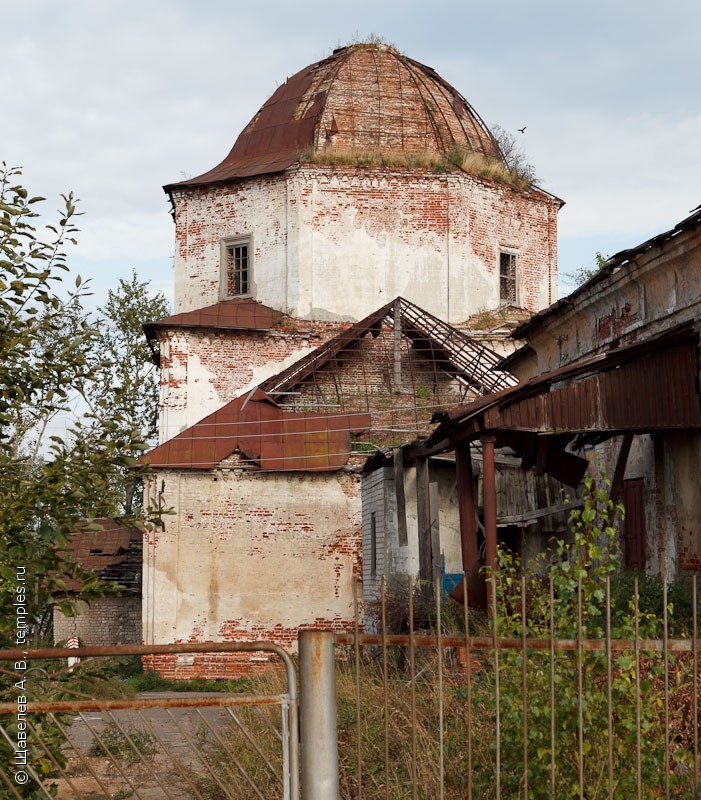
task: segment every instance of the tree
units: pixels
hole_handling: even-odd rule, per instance
[[[75,241],[76,203],[72,194],[64,195],[58,220],[38,230],[36,209],[44,197],[30,197],[25,188],[15,182],[22,172],[3,164],[0,173],[0,509],[0,647],[16,643],[17,620],[12,607],[21,575],[25,635],[36,639],[46,624],[53,594],[65,588],[65,576],[80,576],[83,580],[83,598],[101,591],[95,576],[82,573],[65,554],[68,534],[100,516],[116,516],[119,510],[114,491],[115,478],[135,463],[134,453],[145,447],[127,425],[122,409],[112,407],[110,397],[95,392],[96,383],[110,366],[94,349],[101,333],[83,311],[84,284],[78,276],[70,290],[61,283],[67,272],[65,247]],[[88,411],[71,422],[66,436],[46,436],[48,423],[58,414],[75,407],[76,403]],[[70,603],[63,603],[63,610],[71,612]]]
[[[91,378],[95,388],[91,395],[106,403],[120,421],[120,429],[117,433],[117,441],[123,454],[136,458],[143,448],[142,443],[154,445],[157,431],[158,377],[150,348],[143,331],[142,324],[165,316],[169,313],[169,303],[162,293],[150,294],[148,281],[139,281],[134,271],[130,280],[120,279],[118,289],[108,291],[108,300],[97,322],[98,335],[91,354],[95,362],[96,374]],[[132,516],[141,509],[142,494],[140,476],[130,468],[126,468],[115,482],[115,499],[124,515]]]
[[[142,320],[166,312],[163,296],[148,298],[147,286],[133,278],[111,293],[101,319],[93,321],[83,307],[87,289],[78,276],[69,290],[62,280],[67,276],[66,246],[75,242],[76,203],[72,194],[64,195],[58,220],[39,229],[35,209],[44,198],[31,196],[17,181],[21,172],[2,163],[0,174],[0,510],[0,648],[29,649],[50,627],[52,602],[65,589],[67,576],[81,579],[80,599],[89,600],[109,590],[94,574],[86,573],[65,554],[70,532],[97,527],[90,520],[136,509],[119,494],[126,475],[132,488],[138,479],[134,466],[137,454],[147,446],[141,439],[151,436],[155,383],[145,366],[150,360],[144,345],[135,339]],[[13,795],[31,798],[47,797],[47,780],[56,774],[55,764],[65,765],[62,734],[53,720],[43,716],[32,723],[48,750],[35,750],[32,768],[38,782],[13,786]],[[11,765],[14,747],[21,734],[18,720],[5,724],[5,736],[0,738],[0,760]],[[52,689],[42,670],[33,670],[26,694],[36,700]],[[68,419],[66,436],[49,435],[51,422],[63,414]],[[26,676],[27,662],[24,673],[0,675],[0,690],[20,686],[13,682]],[[65,614],[73,613],[76,598],[57,601]]]

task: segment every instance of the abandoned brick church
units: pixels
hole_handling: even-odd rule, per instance
[[[474,330],[486,311],[505,307],[536,312],[557,299],[557,214],[562,202],[509,174],[494,136],[464,97],[431,69],[383,44],[347,46],[289,78],[262,106],[221,163],[199,177],[166,186],[175,222],[175,314],[145,326],[160,368],[160,444],[145,457],[154,470],[146,488],[147,501],[174,510],[144,544],[143,637],[146,643],[267,638],[294,649],[299,627],[347,628],[353,624],[353,580],[362,575],[360,469],[368,453],[426,436],[433,415],[512,382],[510,376],[493,370],[499,357]],[[199,669],[192,656],[161,661],[158,668],[175,675]]]

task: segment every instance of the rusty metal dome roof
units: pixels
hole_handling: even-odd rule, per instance
[[[330,57],[304,68],[279,87],[244,129],[225,160],[203,175],[166,187],[203,185],[282,171],[298,162],[304,152],[322,152],[328,148],[343,150],[440,154],[458,148],[501,159],[497,143],[484,122],[463,96],[432,69],[403,55],[391,46],[372,43],[337,48]]]

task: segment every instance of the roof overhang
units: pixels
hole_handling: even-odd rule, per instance
[[[567,484],[577,486],[589,463],[569,451],[622,434],[701,429],[701,405],[699,401],[697,335],[689,325],[652,340],[613,350],[548,373],[441,415],[439,426],[420,448],[424,456],[445,451],[492,434],[498,446],[510,446],[522,457],[524,467],[534,466]]]

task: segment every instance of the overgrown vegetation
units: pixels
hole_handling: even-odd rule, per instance
[[[480,309],[470,320],[470,327],[475,330],[491,330],[503,324],[507,321],[509,314],[509,307],[504,305],[494,309]]]
[[[189,680],[172,680],[165,678],[152,670],[148,670],[126,677],[123,684],[135,692],[154,691],[199,692],[215,692],[230,693],[246,691],[250,685],[249,679],[244,678],[225,680],[210,680],[203,678],[196,678]]]
[[[565,273],[565,277],[574,282],[576,286],[581,286],[601,271],[605,267],[608,260],[608,256],[604,256],[601,252],[597,251],[594,256],[593,263],[589,266],[583,266],[576,269],[570,273]]]
[[[144,520],[134,501],[135,457],[147,446],[143,440],[151,429],[135,423],[141,411],[143,381],[128,340],[119,351],[120,338],[139,325],[145,284],[123,284],[110,298],[100,321],[84,310],[89,289],[79,276],[68,276],[67,247],[76,243],[77,201],[72,194],[64,195],[55,219],[42,226],[38,219],[43,197],[31,195],[20,183],[21,171],[2,163],[0,176],[0,509],[0,648],[27,650],[50,637],[53,602],[66,590],[66,579],[77,578],[82,588],[79,598],[88,601],[113,589],[76,565],[65,550],[70,532],[100,528],[91,520],[135,514],[128,522],[143,526]],[[37,755],[32,766],[41,780],[51,777],[64,759],[59,748],[61,738],[55,723],[47,717],[35,723],[50,754]],[[32,699],[46,699],[55,690],[36,672],[27,680],[25,670],[39,667],[19,661],[18,676],[0,675],[0,691],[30,691]],[[0,757],[5,765],[13,763],[13,745],[4,737],[0,741]],[[15,787],[23,797],[47,796],[35,783]],[[79,597],[65,596],[56,602],[70,616]],[[6,730],[16,741],[25,731],[14,721]],[[58,419],[66,431],[62,436],[52,429]],[[134,374],[135,381],[127,387],[125,374]],[[129,391],[138,414],[131,415]]]
[[[403,150],[374,150],[332,147],[320,151],[310,146],[300,154],[300,163],[339,166],[352,166],[366,168],[386,168],[417,169],[442,173],[456,170],[521,189],[532,189],[535,184],[535,176],[533,168],[524,161],[515,160],[511,163],[486,156],[480,153],[456,147],[446,153],[430,152],[411,152]]]
[[[662,713],[664,663],[661,653],[645,652],[639,663],[631,651],[616,651],[612,653],[611,713],[608,704],[608,660],[604,650],[583,650],[579,652],[557,652],[552,666],[549,653],[533,651],[527,655],[528,743],[530,757],[527,772],[530,787],[550,787],[552,757],[556,763],[555,794],[558,798],[580,797],[579,780],[584,783],[588,800],[609,797],[609,755],[613,763],[614,783],[611,796],[622,800],[636,795],[639,751],[641,783],[653,797],[664,790],[666,778],[675,788],[675,797],[688,796],[690,752],[682,747],[674,747],[672,775],[665,770],[665,727]],[[609,497],[608,484],[603,476],[584,479],[583,506],[570,513],[571,541],[559,541],[552,557],[526,576],[526,634],[535,638],[584,639],[605,640],[608,625],[612,639],[633,640],[637,632],[643,640],[662,637],[662,616],[635,608],[634,598],[622,592],[610,598],[610,581],[620,572],[621,562],[613,520],[616,511]],[[502,786],[507,794],[517,792],[523,781],[523,653],[508,651],[502,654],[499,673],[502,740]],[[500,550],[497,577],[497,635],[518,638],[523,634],[521,566],[516,555]],[[676,676],[688,675],[687,667],[670,655],[671,664],[680,668]],[[553,753],[550,728],[552,711],[557,722]],[[609,754],[609,721],[613,737]],[[642,702],[637,703],[639,681]]]

